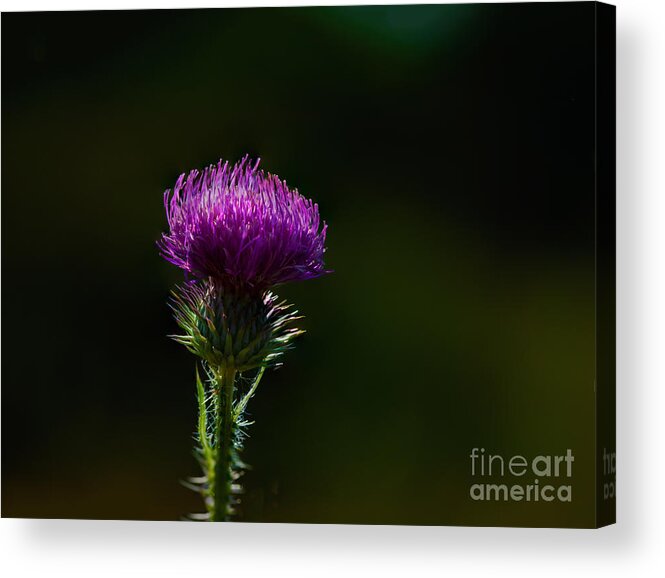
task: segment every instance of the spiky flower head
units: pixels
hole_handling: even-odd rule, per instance
[[[320,222],[318,206],[276,176],[258,169],[259,161],[253,163],[246,157],[234,165],[222,161],[201,171],[194,170],[180,176],[173,189],[165,192],[164,200],[170,231],[162,235],[159,245],[163,257],[195,278],[212,278],[225,288],[233,288],[258,294],[276,285],[291,281],[311,279],[326,274],[323,258],[325,249],[326,225]]]

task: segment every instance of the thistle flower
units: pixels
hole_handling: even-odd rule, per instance
[[[276,176],[261,171],[245,157],[233,166],[221,161],[215,166],[181,175],[172,191],[167,189],[164,199],[169,229],[158,242],[161,254],[166,260],[183,269],[190,279],[174,289],[171,305],[176,321],[184,333],[172,337],[200,359],[204,379],[196,368],[196,385],[199,413],[195,454],[203,470],[204,476],[190,479],[184,484],[202,494],[207,511],[191,519],[218,521],[230,520],[237,512],[241,489],[238,481],[245,467],[239,457],[247,421],[243,417],[248,403],[255,392],[266,368],[274,365],[302,331],[291,325],[300,317],[284,302],[280,302],[270,289],[285,282],[311,279],[328,273],[324,265],[326,225],[321,225],[317,205],[286,185]]]
[[[324,267],[323,256],[325,250],[326,224],[321,225],[317,205],[289,187],[275,175],[267,174],[258,169],[259,161],[251,165],[247,156],[233,166],[220,160],[216,166],[212,165],[201,172],[194,170],[179,177],[173,189],[165,191],[164,200],[170,231],[162,236],[159,246],[165,259],[197,278],[213,277],[226,287],[238,287],[259,292],[285,282],[311,279],[327,273]]]

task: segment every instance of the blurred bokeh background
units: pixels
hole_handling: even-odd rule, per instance
[[[165,300],[181,273],[161,260],[154,245],[165,225],[161,196],[182,171],[250,153],[317,202],[330,227],[328,261],[334,275],[279,290],[304,313],[306,333],[280,370],[267,374],[249,408],[254,419],[244,457],[254,468],[243,478],[247,490],[241,518],[249,521],[430,524],[589,525],[593,509],[593,96],[593,4],[476,5],[2,14],[2,510],[3,516],[177,520],[184,513],[202,510],[197,496],[177,483],[198,470],[190,453],[196,413],[193,357],[166,337],[176,329]],[[477,503],[468,499],[470,450],[475,446],[503,455],[576,452],[573,504]]]

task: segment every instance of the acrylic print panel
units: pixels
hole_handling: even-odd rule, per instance
[[[613,216],[612,183],[613,11],[594,2],[564,3],[25,13],[2,14],[3,392],[2,511],[10,517],[330,523],[593,527],[610,521],[614,496],[612,267]]]

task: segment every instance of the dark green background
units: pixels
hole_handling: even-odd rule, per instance
[[[594,278],[593,267],[594,4],[547,4],[2,14],[2,484],[3,516],[176,520],[185,512],[202,510],[197,496],[178,485],[178,479],[198,472],[190,452],[195,421],[194,359],[165,335],[176,331],[165,300],[181,273],[160,259],[154,244],[165,226],[161,195],[182,171],[250,153],[317,202],[329,226],[328,277],[279,289],[306,315],[306,333],[280,370],[267,374],[250,408],[254,420],[244,458],[254,467],[246,476],[245,521],[525,525],[593,525]],[[576,452],[573,504],[475,503],[468,498],[470,449],[475,446],[503,455]]]

